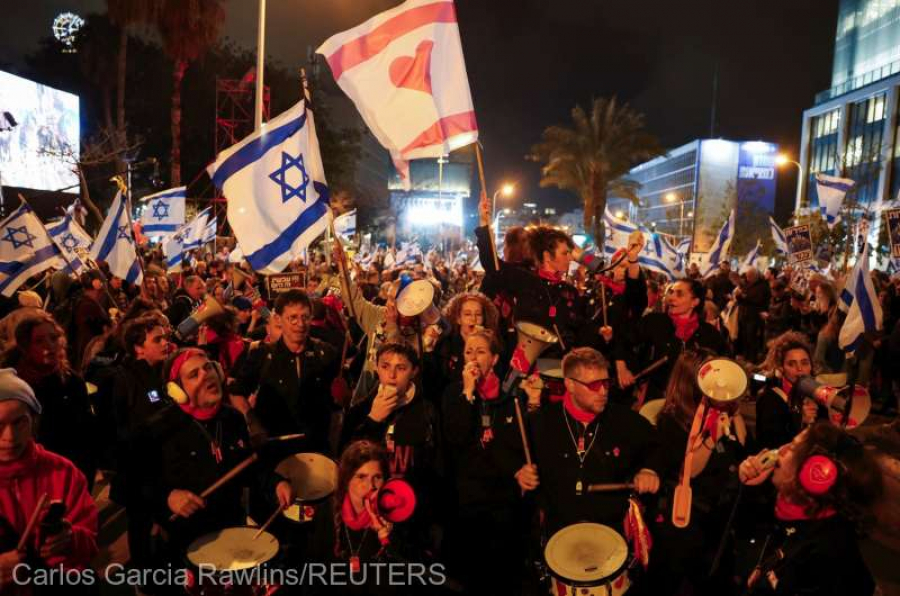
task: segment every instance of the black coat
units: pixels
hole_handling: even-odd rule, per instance
[[[588,428],[591,435],[585,437],[586,445],[596,441],[587,452],[583,467],[579,467],[575,444],[568,428],[575,432],[580,424],[565,412],[562,401],[544,407],[529,416],[529,422],[534,462],[537,466],[539,479],[538,499],[546,514],[547,536],[570,524],[587,521],[620,528],[628,507],[628,492],[600,493],[587,493],[588,484],[631,482],[637,472],[644,468],[659,470],[657,441],[652,427],[649,422],[631,409],[608,402],[604,410]],[[582,495],[576,495],[576,482],[582,481]],[[594,432],[600,433],[594,438]]]
[[[447,386],[442,398],[442,418],[448,467],[455,479],[457,501],[460,506],[511,506],[519,500],[519,488],[513,476],[525,461],[515,448],[519,437],[514,404],[511,399],[485,401],[478,397],[470,404],[462,392],[462,382]],[[482,421],[489,422],[489,440],[483,441],[486,429]]]
[[[243,363],[232,371],[236,378],[229,388],[230,393],[247,397],[254,393],[258,394],[254,412],[270,437],[298,433],[306,433],[306,444],[309,450],[329,453],[328,436],[331,413],[334,407],[330,392],[331,383],[337,375],[340,364],[337,349],[313,338],[309,338],[304,350],[296,354],[290,351],[281,339],[273,344],[263,344],[250,351]]]

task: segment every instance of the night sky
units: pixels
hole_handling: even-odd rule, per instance
[[[537,188],[538,166],[522,159],[546,125],[568,122],[570,109],[577,103],[587,106],[593,97],[615,95],[646,114],[649,129],[669,148],[709,135],[714,71],[719,64],[719,93],[716,137],[777,142],[796,157],[803,109],[813,106],[814,94],[829,87],[838,0],[759,0],[755,2],[626,0],[456,0],[462,40],[483,143],[490,191],[503,180],[516,180],[526,197],[573,208],[574,198]],[[316,47],[329,36],[397,4],[399,0],[268,0],[268,54],[291,67],[305,60],[308,47]],[[31,0],[6,11],[0,23],[0,64],[16,66],[42,36],[49,34],[52,17],[65,9],[83,14],[104,10],[104,0]],[[250,48],[256,44],[256,0],[226,0],[227,20],[225,34]],[[795,172],[786,172],[779,186],[779,204],[792,203]]]

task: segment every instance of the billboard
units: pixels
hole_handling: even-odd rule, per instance
[[[72,162],[78,159],[80,134],[79,97],[5,72],[0,71],[0,112],[8,113],[15,124],[12,128],[0,131],[0,183],[9,186],[51,191],[71,187],[67,192],[77,193],[78,176],[72,171]]]

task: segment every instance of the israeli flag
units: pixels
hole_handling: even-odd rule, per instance
[[[706,277],[718,270],[722,261],[727,260],[729,250],[735,231],[735,210],[732,210],[729,217],[723,225],[718,234],[707,259],[707,266],[706,270],[702,275]]]
[[[750,269],[758,269],[758,261],[760,256],[761,242],[758,238],[756,245],[746,256],[741,266],[740,271],[744,271]]]
[[[839,334],[839,346],[847,353],[855,352],[862,340],[865,333],[878,331],[882,328],[883,318],[883,313],[869,273],[868,264],[868,245],[866,245],[854,268],[848,277],[845,287],[841,294],[838,306],[846,305],[848,299],[847,315]]]
[[[830,176],[822,174],[816,174],[816,179],[818,199],[822,215],[825,219],[829,229],[831,229],[841,220],[840,211],[845,195],[855,184],[854,180]]]
[[[221,153],[209,168],[210,176],[228,200],[228,220],[236,237],[253,269],[265,273],[279,273],[327,228],[329,194],[316,135],[313,115],[305,99],[266,124],[262,130],[249,136],[236,145]]]
[[[82,254],[87,254],[93,242],[93,238],[80,226],[71,213],[67,213],[65,217],[49,222],[46,227],[47,231],[55,243],[69,260],[72,265],[67,270],[78,273],[87,268],[81,258]]]
[[[787,255],[788,253],[788,249],[786,239],[783,231],[770,215],[769,218],[769,224],[775,248],[778,254]]]
[[[616,251],[622,248],[627,248],[629,235],[636,231],[641,231],[648,239],[638,257],[639,264],[647,269],[661,273],[673,280],[680,276],[683,268],[677,251],[665,237],[659,234],[649,232],[646,228],[614,217],[607,209],[604,214],[604,219],[606,234],[604,249],[605,254],[611,257]]]
[[[182,186],[157,193],[142,198],[141,202],[147,202],[140,220],[143,229],[143,233],[149,236],[168,235],[174,232],[185,223],[186,187]]]
[[[215,242],[217,233],[217,219],[213,213],[208,214],[206,223],[201,232],[200,239],[200,246]]]
[[[63,269],[67,266],[67,262],[41,222],[27,204],[22,202],[19,207],[0,223],[0,294],[10,298],[19,287],[32,277],[50,268]]]
[[[107,216],[99,232],[90,249],[90,256],[95,261],[105,261],[109,264],[110,272],[115,276],[131,284],[140,285],[143,280],[143,271],[137,255],[136,245],[127,210],[127,203],[120,190],[113,201]]]
[[[350,211],[334,218],[334,228],[337,235],[345,240],[349,240],[356,232],[357,209],[354,209]]]
[[[166,258],[167,270],[171,272],[180,272],[184,253],[197,248],[204,244],[203,240],[208,234],[208,223],[211,213],[211,208],[207,208],[202,211],[190,222],[182,226],[163,243],[163,251]],[[215,230],[213,218],[213,236]]]

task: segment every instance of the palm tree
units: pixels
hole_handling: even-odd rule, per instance
[[[593,233],[599,245],[602,241],[602,229],[603,215],[609,195],[628,198],[633,202],[638,203],[638,183],[624,178],[635,164],[663,154],[657,139],[645,131],[644,117],[626,104],[619,105],[616,99],[599,98],[594,100],[589,116],[579,105],[572,110],[573,127],[549,126],[543,132],[541,142],[533,146],[528,159],[542,164],[540,187],[555,187],[577,193],[584,205],[584,227]]]
[[[127,50],[129,33],[128,29],[132,26],[147,25],[154,23],[158,16],[161,8],[161,0],[107,0],[107,12],[111,22],[119,28],[119,45],[117,57],[117,63],[116,126],[117,136],[115,140],[118,145],[124,145],[126,136],[125,102],[127,62]]]
[[[162,38],[165,52],[174,60],[171,111],[171,185],[176,186],[181,185],[181,89],[183,77],[189,64],[199,58],[216,43],[225,19],[225,11],[220,0],[162,0],[162,7],[157,20],[157,25]]]

